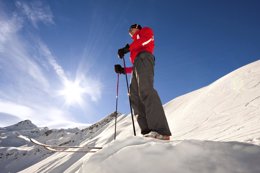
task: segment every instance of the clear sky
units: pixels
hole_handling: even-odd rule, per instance
[[[156,47],[154,53],[156,58],[155,75],[155,86],[164,104],[177,97],[205,86],[232,71],[242,66],[260,59],[260,0],[165,0],[124,0],[46,0],[42,1],[36,0],[0,0],[0,127],[9,125],[25,119],[31,119],[36,125],[61,128],[72,127],[76,125],[92,123],[115,111],[116,77],[113,65],[123,62],[117,58],[117,50],[132,41],[128,33],[128,29],[131,24],[136,23],[150,27],[154,30]],[[119,106],[119,112],[130,113],[128,102],[125,77],[120,75]],[[130,66],[129,55],[126,55],[127,65]]]

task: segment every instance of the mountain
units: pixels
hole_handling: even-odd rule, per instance
[[[12,130],[10,131],[19,130],[31,130],[39,128],[35,125],[29,120],[25,120],[23,121],[22,121],[14,125],[8,126],[4,128],[7,130]]]
[[[108,116],[109,121],[102,121],[101,126],[97,128],[94,126],[88,130],[82,130],[71,134],[63,133],[63,137],[58,135],[61,132],[56,131],[47,136],[44,131],[45,137],[40,135],[37,139],[42,142],[50,144],[62,144],[66,141],[71,141],[65,145],[77,145],[82,147],[90,145],[103,146],[103,149],[95,153],[78,152],[70,153],[63,152],[57,153],[49,153],[45,155],[39,160],[29,164],[24,164],[23,158],[31,158],[33,157],[19,156],[19,163],[27,165],[15,169],[10,166],[15,166],[14,161],[7,165],[0,163],[1,170],[11,171],[12,172],[19,171],[23,173],[32,172],[63,172],[72,173],[77,172],[82,173],[87,172],[96,173],[147,172],[151,173],[164,172],[191,173],[195,172],[236,173],[260,173],[260,71],[260,60],[237,69],[211,84],[205,87],[174,99],[163,106],[173,135],[171,141],[166,142],[153,139],[145,138],[140,136],[140,130],[136,125],[138,137],[134,137],[130,115],[121,115],[118,117],[117,130],[117,140],[113,141],[114,133],[114,126],[113,115]],[[43,152],[48,152],[42,148],[28,143],[27,145],[33,149],[37,149]],[[39,157],[44,153],[38,152]]]
[[[87,138],[91,138],[92,134],[96,133],[98,131],[103,128],[114,118],[115,114],[113,113],[98,122],[86,128],[81,130],[77,128],[71,129],[49,129],[46,127],[40,128],[35,125],[29,120],[25,120],[18,123],[17,124],[2,128],[0,128],[0,164],[1,172],[15,172],[19,171],[39,162],[44,159],[53,155],[53,152],[49,151],[42,147],[36,146],[29,141],[27,137],[35,139],[40,142],[52,145],[64,146],[73,145],[78,145]]]

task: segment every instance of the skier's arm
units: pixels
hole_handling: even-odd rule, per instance
[[[133,69],[133,67],[129,67],[123,68],[120,64],[116,64],[115,66],[114,64],[114,69],[116,73],[123,74],[125,74],[132,73]]]
[[[154,40],[154,38],[153,31],[149,28],[143,28],[142,31],[143,32],[139,34],[140,38],[134,41],[130,46],[129,50],[131,51],[135,49],[137,49],[146,45],[152,41]]]
[[[132,73],[133,69],[133,67],[126,67],[125,70],[126,75],[127,74]]]

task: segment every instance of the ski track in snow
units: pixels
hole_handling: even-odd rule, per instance
[[[0,168],[4,171],[27,173],[40,172],[57,173],[61,172],[68,173],[83,173],[88,172],[95,173],[133,173],[145,172],[154,173],[160,172],[171,173],[192,173],[196,172],[209,173],[260,173],[260,73],[260,61],[256,61],[233,72],[221,78],[210,85],[175,99],[164,105],[164,107],[173,136],[171,141],[161,141],[138,136],[134,138],[130,115],[122,115],[118,117],[117,129],[117,140],[113,141],[114,133],[114,122],[113,117],[109,116],[87,130],[75,130],[65,131],[36,130],[32,135],[30,129],[36,127],[29,123],[29,128],[26,126],[27,131],[21,131],[22,127],[0,128]],[[105,147],[96,153],[55,153],[46,151],[44,148],[33,145],[24,139],[16,139],[17,134],[33,137],[41,142],[56,145],[62,144],[80,146],[93,145]],[[141,134],[136,121],[137,134]],[[18,145],[15,150],[8,146],[13,146],[14,144]],[[14,131],[10,131],[12,128],[17,129]],[[25,162],[26,158],[30,161]],[[46,136],[47,131],[50,134]],[[22,153],[22,146],[24,149]]]

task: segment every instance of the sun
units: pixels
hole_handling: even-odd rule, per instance
[[[82,87],[81,87],[79,82],[75,81],[66,81],[64,84],[64,89],[63,89],[59,91],[59,95],[64,96],[66,103],[66,104],[71,105],[76,103],[78,104],[82,104],[83,100],[83,94],[85,93],[85,89]]]

